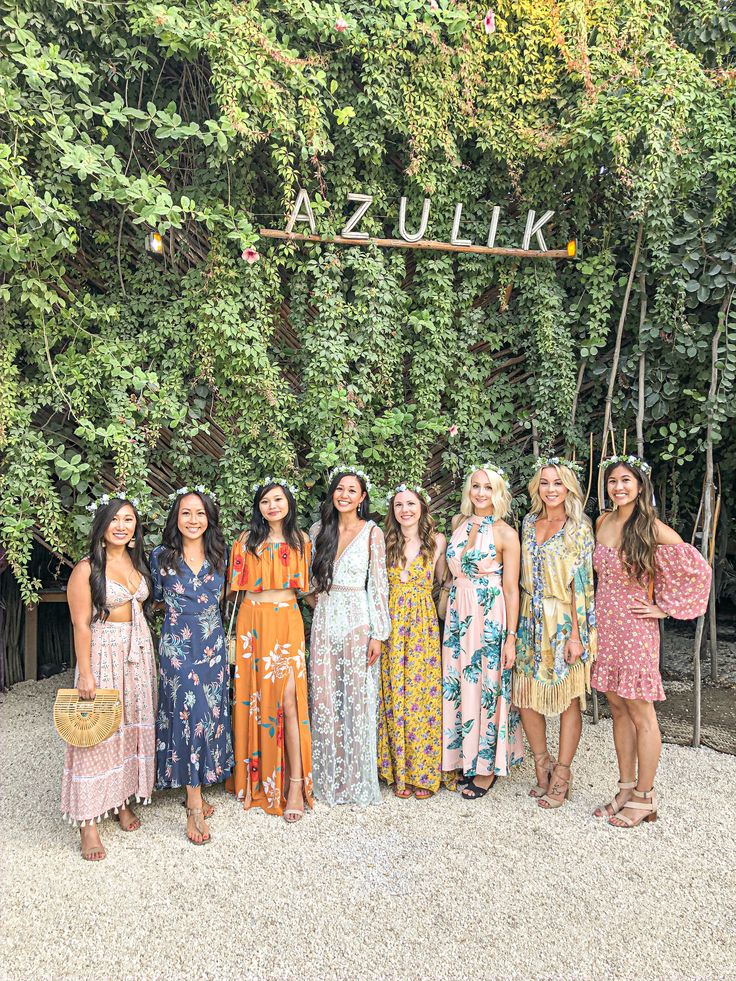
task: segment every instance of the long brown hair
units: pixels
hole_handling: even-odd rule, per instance
[[[622,565],[630,580],[639,582],[648,581],[653,582],[655,574],[655,558],[657,543],[656,525],[657,515],[653,502],[653,486],[648,474],[623,462],[610,463],[606,470],[604,484],[607,490],[609,476],[616,468],[623,467],[636,478],[640,490],[631,515],[625,523],[622,531],[619,555]]]
[[[405,563],[405,541],[400,524],[394,514],[395,495],[390,499],[387,513],[384,524],[385,531],[386,563],[387,567],[403,567]],[[425,566],[433,562],[436,548],[437,535],[435,522],[424,499],[421,495],[415,494],[420,504],[420,514],[418,526],[418,533],[420,541],[420,555]]]

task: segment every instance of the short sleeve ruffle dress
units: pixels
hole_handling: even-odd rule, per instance
[[[624,569],[617,548],[605,546],[598,542],[592,560],[598,577],[595,601],[598,630],[598,657],[592,668],[592,687],[601,692],[612,692],[627,700],[664,701],[665,696],[659,669],[659,631],[657,618],[639,619],[630,612],[633,605],[650,602],[648,583],[631,583]],[[708,564],[694,547],[685,542],[672,545],[658,545],[655,558],[654,601],[663,612],[677,619],[693,619],[703,614],[707,607],[712,573]]]

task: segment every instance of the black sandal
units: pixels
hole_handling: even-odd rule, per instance
[[[486,788],[482,788],[475,783],[473,778],[470,778],[467,783],[466,790],[472,791],[472,794],[468,794],[464,790],[461,795],[462,798],[468,800],[475,800],[483,797],[494,787],[497,777],[495,773],[491,784]]]

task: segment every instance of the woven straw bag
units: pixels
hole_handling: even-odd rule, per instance
[[[94,700],[85,700],[81,699],[76,688],[70,689],[59,689],[54,706],[53,715],[55,727],[61,738],[71,746],[85,748],[97,745],[116,732],[120,725],[122,717],[122,704],[119,691],[115,689],[97,689]]]

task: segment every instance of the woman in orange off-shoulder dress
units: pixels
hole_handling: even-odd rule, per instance
[[[628,828],[656,819],[657,811],[654,783],[661,747],[661,738],[653,702],[665,699],[659,668],[659,633],[656,620],[669,616],[689,620],[706,612],[711,580],[711,568],[697,550],[682,541],[677,533],[658,519],[654,507],[649,464],[635,456],[604,460],[606,491],[616,510],[599,518],[593,564],[598,576],[595,603],[599,642],[598,657],[592,668],[591,687],[606,694],[613,721],[614,739],[619,768],[618,793],[593,813],[615,827]]]
[[[251,527],[232,546],[228,578],[229,590],[237,594],[236,647],[232,725],[235,768],[226,788],[242,800],[246,809],[257,806],[292,823],[302,818],[305,804],[312,806],[311,734],[309,722],[304,627],[296,595],[307,590],[311,548],[310,540],[297,528],[295,489],[281,479],[267,478],[264,484],[256,485]]]

